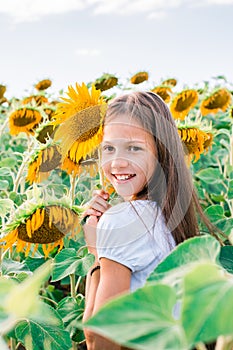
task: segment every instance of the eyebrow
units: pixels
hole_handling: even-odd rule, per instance
[[[124,140],[123,142],[127,144],[138,143],[144,143],[147,141],[145,140]],[[114,143],[114,141],[121,142],[122,142],[122,139],[116,139],[114,140],[106,140],[101,143],[103,144]]]

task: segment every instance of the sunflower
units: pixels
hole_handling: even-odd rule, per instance
[[[113,75],[109,74],[103,74],[100,78],[96,79],[96,81],[94,83],[96,89],[100,89],[101,91],[105,91],[110,89],[118,84],[118,78]]]
[[[93,84],[90,94],[87,87],[83,82],[82,86],[76,84],[77,93],[71,86],[68,93],[70,99],[63,99],[67,102],[58,104],[58,110],[55,115],[54,125],[60,124],[55,134],[54,140],[56,141],[60,140],[61,144],[62,160],[64,160],[67,156],[74,162],[78,164],[81,159],[85,160],[87,156],[91,156],[102,140],[102,125],[105,113],[106,113],[107,105],[103,98],[100,95],[101,91],[96,89]]]
[[[45,96],[41,95],[32,95],[28,97],[24,99],[23,98],[22,104],[33,104],[33,103],[37,105],[35,106],[40,106],[46,103],[48,103],[48,99]]]
[[[49,79],[45,79],[40,81],[35,85],[35,87],[38,91],[42,91],[47,89],[48,88],[52,85],[52,81]]]
[[[1,85],[0,83],[0,100],[3,98],[6,91],[6,86],[5,85]]]
[[[43,110],[46,114],[47,115],[49,120],[52,120],[54,115],[55,115],[55,108],[47,106],[44,108],[43,109]]]
[[[37,183],[43,181],[47,179],[50,173],[50,171],[58,167],[61,161],[61,155],[60,150],[58,145],[54,144],[52,145],[46,145],[46,147],[36,151],[32,158],[31,162],[29,163],[28,172],[26,179],[30,184],[37,182]]]
[[[154,88],[151,91],[158,95],[163,99],[165,103],[169,103],[171,98],[172,91],[170,87],[168,86],[158,86]]]
[[[74,88],[68,85],[68,90],[67,94],[69,98],[61,98],[64,102],[57,103],[57,108],[54,117],[55,121],[52,124],[57,125],[63,122],[67,119],[73,116],[78,112],[88,107],[92,106],[105,104],[104,98],[101,95],[101,91],[96,89],[93,84],[90,92],[88,88],[83,82],[80,86],[77,82]]]
[[[229,110],[229,115],[232,119],[233,117],[233,106],[231,106]]]
[[[204,99],[201,103],[200,108],[202,115],[205,116],[209,114],[215,114],[219,112],[220,110],[224,111],[228,108],[232,101],[232,97],[230,92],[227,89],[223,88],[215,91],[208,97]]]
[[[12,135],[16,135],[20,133],[20,132],[24,132],[29,135],[34,133],[33,129],[35,129],[41,121],[42,117],[40,113],[37,109],[28,107],[22,107],[10,114],[9,118],[9,122],[10,134]]]
[[[188,90],[184,90],[176,95],[172,100],[170,107],[170,110],[174,119],[178,119],[183,120],[192,108],[197,104],[198,100],[198,94],[196,90],[190,89],[186,89]]]
[[[79,217],[75,211],[63,205],[49,205],[47,206],[39,206],[20,218],[8,225],[8,230],[6,235],[0,239],[0,246],[3,250],[12,249],[13,245],[16,244],[16,248],[18,252],[24,252],[27,257],[31,249],[31,245],[35,243],[33,254],[35,253],[39,245],[41,245],[46,259],[50,252],[55,248],[59,246],[59,252],[63,246],[64,237],[71,234],[72,238],[80,230]]]
[[[53,138],[56,129],[49,121],[49,123],[42,125],[42,127],[37,128],[36,133],[36,138],[40,143],[44,143],[45,144],[48,140],[49,138]]]
[[[80,159],[80,160],[77,164],[76,161],[71,160],[68,153],[68,157],[67,155],[64,160],[60,166],[61,169],[67,172],[67,174],[74,176],[79,175],[84,171],[82,170],[86,170],[88,166],[88,171],[91,177],[95,177],[98,172],[98,168],[97,159],[96,159],[93,157],[86,157],[86,159],[84,160]]]
[[[189,160],[192,160],[194,156],[194,162],[195,162],[200,158],[200,154],[201,154],[206,151],[212,146],[213,140],[213,134],[202,130],[198,127],[190,126],[182,125],[184,126],[178,126],[178,132],[183,144],[185,153],[188,156]]]
[[[8,99],[3,96],[4,97],[0,98],[0,105],[4,103],[5,102],[10,102],[7,100]]]
[[[171,87],[175,87],[177,84],[177,80],[174,78],[169,78],[171,79],[164,80],[161,85],[163,85]]]
[[[134,75],[130,78],[130,82],[133,84],[138,84],[148,80],[149,76],[148,72],[144,71],[140,71],[142,72],[139,72]]]
[[[60,166],[60,168],[66,172],[67,174],[75,176],[80,175],[81,171],[81,167],[80,164],[75,162],[70,159],[69,155],[65,157]]]

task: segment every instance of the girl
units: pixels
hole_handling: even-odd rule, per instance
[[[112,298],[122,293],[136,290],[144,285],[147,278],[161,260],[178,244],[188,238],[199,234],[196,212],[199,213],[207,226],[211,231],[211,225],[203,215],[194,192],[190,173],[186,165],[184,157],[184,151],[174,122],[167,106],[159,96],[151,92],[135,92],[115,98],[109,105],[104,124],[104,133],[101,148],[102,168],[105,175],[109,180],[118,194],[122,199],[122,203],[112,206],[108,203],[109,195],[103,190],[96,191],[85,213],[86,222],[84,226],[85,237],[89,250],[95,257],[95,261],[87,277],[86,290],[86,306],[84,316],[84,321],[93,315],[104,304]],[[120,347],[90,331],[85,331],[87,346],[89,350],[120,349]]]

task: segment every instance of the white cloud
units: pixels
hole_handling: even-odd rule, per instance
[[[96,15],[101,14],[108,14],[131,15],[137,13],[143,13],[148,14],[148,18],[161,18],[167,10],[181,6],[194,6],[198,3],[204,5],[228,5],[233,4],[233,0],[175,0],[95,0],[1,0],[0,12],[11,16],[15,22],[33,21],[38,20],[42,17],[48,15],[64,14],[73,11],[80,11],[89,8],[92,13]]]
[[[81,56],[99,56],[101,53],[101,51],[97,49],[93,49],[81,48],[82,49],[77,49],[75,52],[76,55]]]
[[[22,0],[1,0],[0,13],[8,14],[13,18],[15,22],[25,22],[39,20],[41,17],[52,14],[60,14],[72,11],[81,10],[86,7],[82,0]]]

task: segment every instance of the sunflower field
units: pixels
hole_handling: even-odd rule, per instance
[[[102,186],[109,192],[112,203],[116,200],[116,195],[99,168],[98,146],[101,142],[103,118],[109,101],[116,96],[129,91],[149,90],[159,95],[168,106],[177,125],[177,131],[183,143],[186,161],[191,170],[195,187],[203,210],[217,229],[215,236],[210,235],[200,223],[201,236],[192,238],[179,245],[160,263],[149,277],[144,287],[130,294],[116,298],[101,308],[97,314],[85,323],[89,328],[128,348],[146,350],[204,350],[208,349],[233,350],[233,147],[233,85],[223,75],[189,86],[180,87],[176,78],[160,79],[158,83],[153,83],[147,71],[141,71],[126,79],[121,79],[112,74],[105,74],[90,83],[77,83],[55,97],[49,90],[52,82],[49,78],[37,82],[31,89],[31,93],[21,98],[8,98],[6,86],[0,84],[0,274],[0,350],[64,350],[85,349],[82,318],[85,304],[85,281],[86,275],[94,260],[93,255],[88,253],[81,224],[82,216],[93,190]]]

